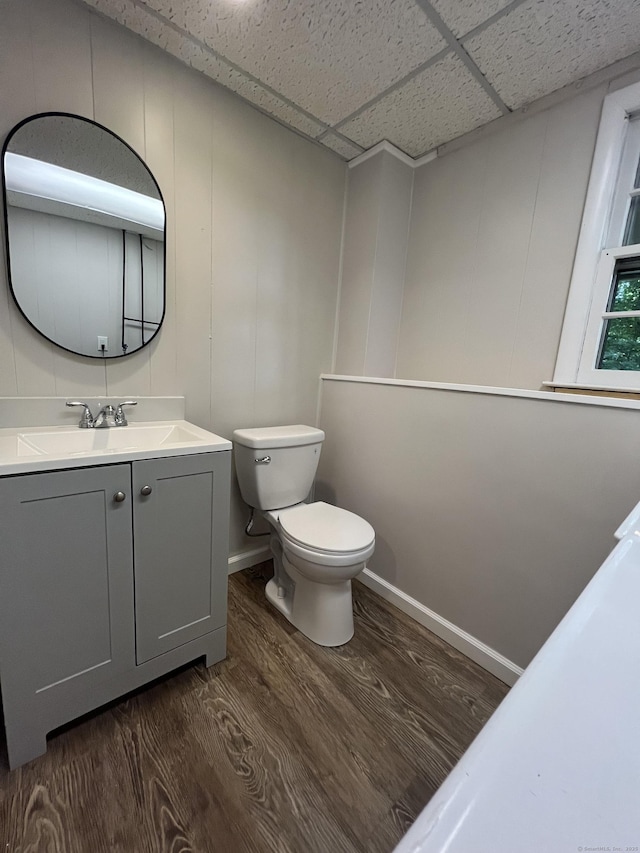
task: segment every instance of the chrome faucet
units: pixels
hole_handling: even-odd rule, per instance
[[[114,419],[114,426],[128,426],[128,420],[127,420],[122,407],[125,406],[133,406],[137,405],[137,401],[131,400],[119,403],[116,409]]]
[[[128,422],[123,410],[122,406],[132,406],[137,405],[137,401],[130,400],[121,402],[115,407],[110,403],[103,406],[95,417],[92,415],[90,407],[87,403],[79,401],[67,401],[66,405],[70,407],[79,406],[84,407],[78,426],[83,429],[88,428],[106,428],[123,426],[127,426]]]
[[[84,407],[78,426],[81,428],[94,428],[94,419],[89,406],[87,403],[79,401],[67,401],[65,406],[71,407],[80,406]]]
[[[94,419],[93,428],[98,429],[111,427],[116,425],[115,418],[116,409],[112,404],[108,404],[102,407]]]

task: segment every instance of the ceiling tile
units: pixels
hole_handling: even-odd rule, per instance
[[[85,4],[94,8],[101,12],[105,15],[114,19],[114,20],[118,18],[118,16],[124,14],[130,5],[130,0],[82,0]]]
[[[340,126],[340,132],[367,149],[385,138],[411,156],[418,156],[501,115],[501,112],[458,58],[451,54],[430,67],[353,119]]]
[[[312,137],[316,137],[325,130],[326,126],[306,115],[253,81],[214,57],[206,50],[199,48],[194,49],[187,41],[185,47],[189,54],[188,58],[181,54],[175,54],[197,70],[201,71],[261,109],[290,126]]]
[[[320,139],[318,141],[347,160],[354,158],[363,152],[362,148],[344,139],[339,135],[329,132]]]
[[[162,22],[157,17],[129,0],[84,0],[88,4],[112,18],[195,69],[200,71],[275,117],[306,134],[315,137],[326,129],[325,125],[310,118],[235,69],[214,54]]]
[[[637,50],[640,43],[640,9],[637,0],[529,0],[465,43],[465,48],[506,103],[514,109],[587,75]]]
[[[214,3],[208,0],[177,3],[173,0],[146,0],[146,4],[179,27],[205,42],[228,60],[256,77],[289,100],[328,124],[336,123],[412,71],[447,45],[414,0],[354,0],[253,0],[243,4],[226,0]]]
[[[444,22],[452,31],[457,38],[461,37],[510,4],[513,0],[431,0],[431,4],[438,13]]]

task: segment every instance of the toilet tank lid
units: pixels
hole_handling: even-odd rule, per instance
[[[254,449],[273,448],[280,448],[294,446],[300,446],[319,443],[324,440],[325,434],[322,430],[304,425],[288,425],[260,428],[240,429],[234,430],[232,438],[235,443]]]

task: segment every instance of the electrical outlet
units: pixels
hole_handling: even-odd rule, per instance
[[[108,336],[97,336],[97,350],[100,352],[108,352]]]

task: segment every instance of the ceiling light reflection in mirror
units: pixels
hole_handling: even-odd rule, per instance
[[[7,202],[11,206],[40,211],[83,221],[90,221],[116,228],[128,228],[155,239],[164,240],[164,208],[161,201],[117,185],[68,169],[18,154],[6,152],[5,159]]]

